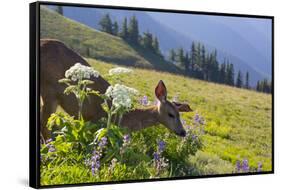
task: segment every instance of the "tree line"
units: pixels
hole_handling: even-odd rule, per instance
[[[169,53],[169,61],[180,66],[180,67],[184,69],[186,75],[199,79],[219,83],[237,87],[240,88],[250,88],[249,81],[250,77],[249,76],[249,72],[246,73],[245,83],[243,77],[241,70],[238,72],[236,80],[235,77],[234,65],[228,60],[224,59],[223,63],[219,63],[217,56],[217,52],[216,50],[208,52],[203,44],[199,43],[192,42],[192,44],[189,52],[184,50],[183,48],[171,49]]]
[[[255,87],[250,87],[250,75],[248,71],[246,71],[245,75],[239,70],[235,78],[235,74],[234,65],[228,59],[224,59],[222,63],[219,63],[217,56],[217,51],[215,50],[208,52],[203,44],[198,42],[192,42],[191,46],[190,51],[186,51],[182,48],[170,49],[168,57],[166,60],[180,67],[184,71],[185,75],[195,78],[231,86],[235,86],[239,88],[243,88],[255,90],[260,92],[271,93],[271,83],[266,79],[257,82]],[[122,22],[120,27],[117,21],[112,21],[109,14],[105,14],[101,19],[99,23],[101,31],[120,37],[128,43],[134,46],[142,47],[144,49],[164,58],[164,57],[160,49],[158,38],[151,33],[147,31],[141,35],[139,31],[138,21],[135,15],[129,18],[125,17]]]
[[[54,10],[55,11],[59,14],[63,16],[64,12],[63,14],[63,6],[62,6],[59,5],[55,7]]]
[[[271,93],[272,91],[272,82],[267,80],[268,79],[263,79],[265,80],[257,81],[256,90],[257,91],[267,93]]]
[[[112,21],[109,14],[105,14],[101,19],[99,23],[101,32],[102,31],[108,33],[112,35],[118,36],[130,44],[134,46],[140,47],[162,57],[164,57],[163,56],[160,50],[158,38],[148,31],[143,33],[141,36],[139,30],[138,22],[135,16],[130,17],[129,19],[126,17],[124,18],[122,23],[120,27],[117,21]]]

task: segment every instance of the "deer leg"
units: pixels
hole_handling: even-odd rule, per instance
[[[50,116],[50,114],[54,113],[56,110],[57,104],[57,100],[56,102],[55,98],[43,98],[43,103],[41,117],[41,127],[40,131],[42,135],[45,140],[49,138],[51,134],[47,127],[46,127],[48,119]]]

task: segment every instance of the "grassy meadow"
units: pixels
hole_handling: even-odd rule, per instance
[[[186,113],[182,114],[182,118],[188,122],[192,122],[192,118],[196,112],[203,116],[206,121],[205,129],[206,133],[203,138],[205,145],[201,152],[198,156],[206,154],[210,156],[210,160],[218,158],[228,162],[234,166],[237,160],[247,158],[251,167],[256,167],[259,161],[263,163],[263,169],[267,171],[271,171],[271,149],[272,143],[271,139],[272,133],[271,117],[272,105],[272,100],[271,95],[256,92],[248,90],[235,88],[224,85],[215,84],[167,73],[134,68],[134,74],[122,77],[122,82],[127,85],[138,89],[142,95],[147,95],[152,102],[155,98],[154,91],[156,85],[160,79],[164,81],[168,90],[168,97],[170,100],[175,96],[179,96],[180,102],[188,102],[194,111],[193,113]],[[86,60],[96,69],[106,76],[108,70],[117,66],[90,59]]]
[[[193,176],[217,174],[227,174],[236,173],[236,162],[245,159],[249,161],[250,172],[255,172],[259,163],[262,163],[262,171],[271,171],[272,167],[271,162],[271,139],[272,128],[271,123],[271,96],[266,94],[205,82],[163,72],[133,68],[133,73],[126,75],[120,79],[123,84],[136,89],[140,92],[139,96],[146,95],[150,101],[155,101],[154,90],[155,86],[161,78],[164,81],[168,90],[168,99],[178,96],[180,101],[189,103],[194,112],[186,113],[181,114],[181,118],[185,120],[188,125],[192,125],[195,114],[200,114],[205,120],[204,133],[200,138],[203,144],[191,154],[189,150],[178,151],[178,144],[182,143],[181,137],[177,136],[161,125],[148,128],[131,134],[133,140],[131,144],[132,150],[128,157],[126,164],[119,163],[115,166],[114,173],[111,173],[110,166],[105,165],[101,168],[98,176],[93,176],[89,168],[85,164],[85,154],[62,154],[63,161],[51,162],[46,165],[42,164],[41,169],[41,185],[84,183],[92,182],[132,180],[164,177]],[[159,139],[163,139],[166,143],[166,147],[165,157],[169,158],[171,165],[159,175],[155,175],[154,167],[151,164],[151,155],[156,146]],[[109,69],[116,67],[116,65],[99,61],[92,59],[87,59],[93,68],[99,71],[103,77],[107,78]],[[134,107],[142,107],[137,102]]]

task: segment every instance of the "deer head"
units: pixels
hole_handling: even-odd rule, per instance
[[[158,105],[159,122],[172,131],[178,135],[183,137],[187,134],[183,127],[180,119],[180,115],[179,112],[188,112],[192,111],[192,110],[188,104],[183,104],[176,102],[171,102],[167,100],[167,90],[163,81],[161,79],[155,89],[155,94],[157,98],[159,101],[157,107]]]

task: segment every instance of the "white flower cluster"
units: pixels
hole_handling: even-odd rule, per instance
[[[133,72],[132,71],[132,69],[128,69],[123,67],[118,67],[116,68],[110,69],[109,71],[109,75],[114,75],[125,74]]]
[[[91,76],[98,77],[99,77],[99,72],[90,67],[82,65],[83,64],[77,63],[65,72],[65,77],[71,79],[73,81],[82,80],[83,78],[86,79],[90,79]]]
[[[118,108],[123,107],[127,109],[131,108],[132,102],[131,97],[138,94],[138,91],[134,89],[123,85],[117,84],[113,85],[115,86],[109,86],[107,90],[106,91],[105,95],[110,98],[112,98],[112,103],[115,108]]]

